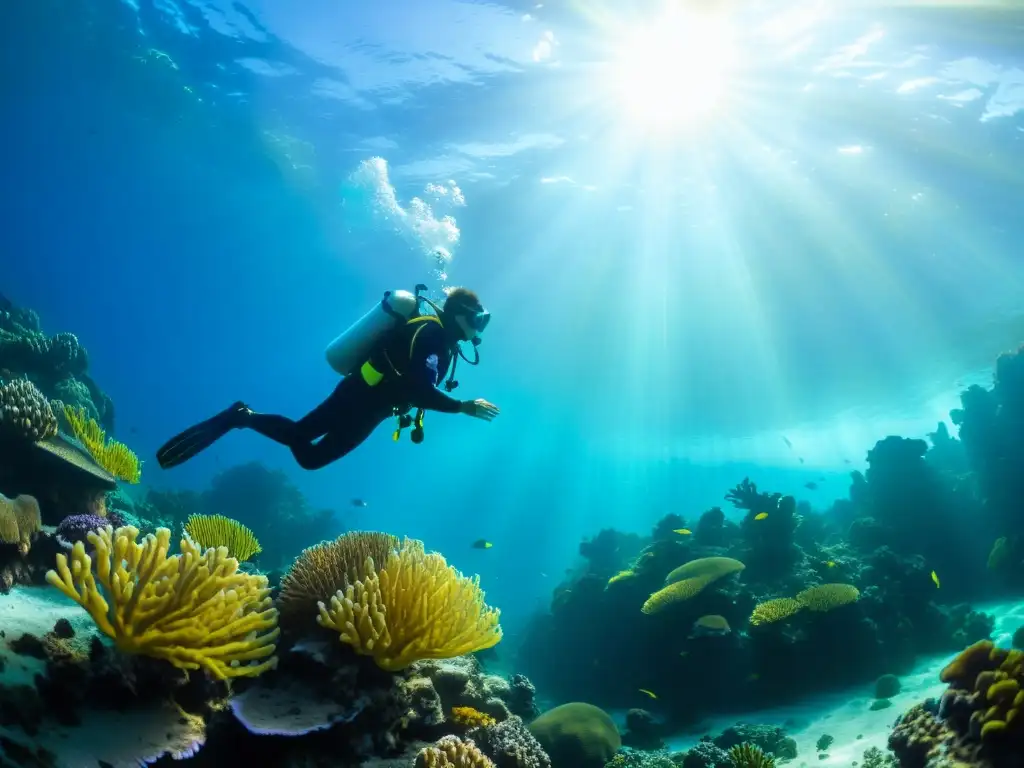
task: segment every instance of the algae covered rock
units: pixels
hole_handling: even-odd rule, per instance
[[[603,768],[604,764],[612,758],[621,745],[621,739],[614,721],[602,709],[586,703],[575,702],[562,705],[547,711],[530,724],[529,729],[550,757],[555,766],[571,766],[575,768]]]
[[[876,681],[875,686],[875,699],[888,699],[898,694],[901,690],[901,684],[899,680],[895,675],[889,674],[881,675]]]

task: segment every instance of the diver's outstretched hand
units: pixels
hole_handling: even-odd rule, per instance
[[[464,401],[462,405],[462,412],[467,415],[487,421],[492,421],[501,412],[498,407],[484,399],[480,398],[470,401]]]

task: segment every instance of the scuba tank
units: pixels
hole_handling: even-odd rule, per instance
[[[419,294],[428,287],[419,283],[415,288],[415,294],[404,290],[388,291],[378,303],[329,344],[326,350],[327,363],[338,373],[346,376],[357,370],[367,359],[378,342],[389,332],[418,315],[420,302],[427,300]]]

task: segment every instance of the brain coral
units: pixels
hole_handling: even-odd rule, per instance
[[[555,766],[571,766],[575,768],[603,768],[621,746],[621,739],[615,724],[609,715],[599,708],[589,704],[576,702],[561,705],[544,713],[530,724],[529,729],[544,748]]]

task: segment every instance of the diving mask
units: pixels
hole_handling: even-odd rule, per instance
[[[490,319],[490,313],[482,309],[478,311],[467,311],[459,313],[456,317],[456,321],[459,325],[461,329],[466,341],[471,341],[478,344],[480,336],[489,323]]]

